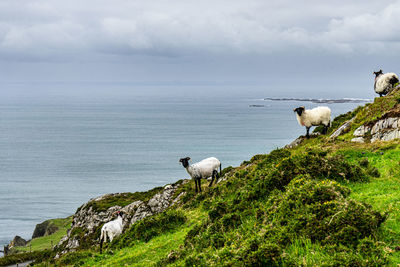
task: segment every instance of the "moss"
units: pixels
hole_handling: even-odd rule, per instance
[[[113,194],[109,196],[103,198],[99,200],[92,200],[87,203],[85,208],[87,209],[91,208],[97,212],[105,211],[109,208],[117,205],[122,207],[127,205],[135,201],[142,200],[140,201],[147,202],[152,197],[163,189],[163,187],[157,187],[150,190],[142,192],[128,193],[123,193]],[[78,211],[85,206],[81,206],[77,211]]]
[[[181,211],[173,210],[168,210],[166,211],[154,216],[144,218],[144,219],[136,223],[125,233],[112,244],[113,247],[120,247],[128,246],[137,240],[148,242],[152,238],[165,232],[170,231],[175,229],[181,225],[186,222],[186,216]]]

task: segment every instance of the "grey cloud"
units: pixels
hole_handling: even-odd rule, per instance
[[[99,54],[125,55],[130,54],[147,54],[157,56],[180,56],[190,53],[227,53],[235,54],[252,53],[265,54],[285,52],[294,49],[301,49],[327,51],[331,53],[354,53],[360,50],[367,53],[378,53],[386,48],[398,49],[398,33],[400,1],[384,1],[369,3],[362,1],[310,1],[174,1],[125,1],[121,0],[109,1],[99,0],[71,1],[19,1],[3,0],[0,5],[0,55],[7,58],[14,54],[36,57],[63,58],[66,52],[77,57]]]

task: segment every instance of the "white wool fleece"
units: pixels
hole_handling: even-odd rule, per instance
[[[204,159],[201,161],[188,166],[186,169],[189,174],[193,179],[197,178],[201,178],[205,179],[212,176],[214,170],[218,171],[221,163],[218,159],[214,157]]]
[[[328,126],[330,125],[331,116],[331,112],[330,108],[324,106],[320,106],[310,110],[304,110],[301,116],[299,116],[296,112],[296,116],[299,124],[306,127],[317,126],[321,125]]]
[[[375,92],[379,94],[380,93],[388,93],[393,87],[393,85],[389,82],[394,78],[398,80],[399,80],[399,76],[394,73],[385,73],[376,77],[376,80],[374,88]]]

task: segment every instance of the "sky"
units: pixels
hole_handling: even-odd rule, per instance
[[[129,0],[67,0],[41,0],[35,1],[17,0],[1,0],[0,5],[0,84],[47,82],[145,83],[164,84],[198,84],[260,86],[280,88],[287,90],[295,87],[302,88],[309,93],[316,92],[320,86],[332,87],[343,94],[360,95],[373,84],[373,71],[381,69],[385,72],[399,72],[400,68],[400,1],[386,0],[375,1],[355,0],[351,1],[295,0],[202,0],[151,0],[145,1]]]

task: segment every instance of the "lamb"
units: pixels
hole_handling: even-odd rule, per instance
[[[326,134],[328,128],[331,124],[331,109],[325,106],[316,107],[316,108],[310,110],[306,110],[304,106],[300,107],[293,109],[295,110],[293,111],[297,113],[296,115],[298,122],[301,126],[305,126],[307,131],[306,136],[308,139],[309,137],[309,130],[311,126],[315,126],[324,125],[323,134]]]
[[[208,177],[212,177],[209,187],[213,185],[214,178],[218,179],[221,173],[221,163],[218,159],[214,157],[206,158],[201,161],[191,165],[189,163],[190,157],[186,157],[179,160],[182,164],[191,177],[195,182],[195,186],[196,194],[199,190],[201,193],[201,179],[207,179]],[[218,167],[220,172],[218,174]]]
[[[123,219],[122,221],[123,212],[118,210],[115,214],[117,215],[117,218],[112,221],[108,222],[103,225],[101,229],[100,244],[100,253],[102,253],[102,249],[103,241],[107,243],[107,235],[111,243],[113,239],[121,234],[123,230]]]
[[[387,94],[393,89],[395,84],[399,82],[399,76],[394,73],[385,73],[384,75],[382,70],[373,73],[375,76],[374,91],[381,97]]]

